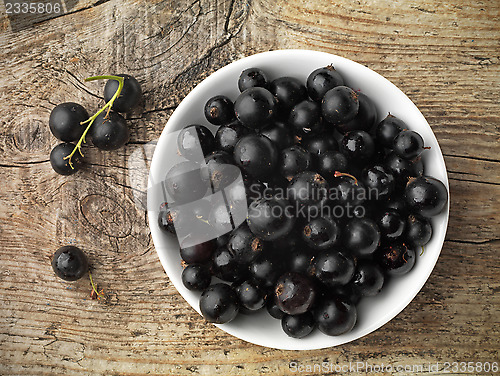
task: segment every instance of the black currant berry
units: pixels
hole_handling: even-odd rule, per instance
[[[291,180],[297,173],[312,169],[312,157],[310,153],[302,147],[295,145],[282,150],[279,165],[280,174],[289,180]]]
[[[258,68],[248,68],[243,71],[240,75],[238,81],[238,87],[241,93],[247,89],[254,87],[260,87],[267,88],[268,84],[268,80],[267,76],[264,71]]]
[[[351,331],[355,324],[357,319],[357,311],[355,305],[337,296],[329,296],[322,299],[314,309],[314,317],[320,331],[331,336],[337,336]]]
[[[384,239],[392,240],[396,240],[402,236],[405,229],[405,220],[401,214],[397,211],[393,209],[386,209],[383,213],[378,215],[376,219],[377,224],[380,230],[381,234]]]
[[[338,151],[338,145],[336,140],[332,133],[320,133],[318,134],[314,134],[306,137],[302,140],[301,145],[312,154],[314,160],[317,162],[320,156],[329,151]]]
[[[73,246],[63,246],[55,252],[52,258],[51,264],[54,271],[57,276],[67,281],[75,281],[79,279],[88,272],[88,260],[86,255],[80,248]]]
[[[405,189],[405,198],[410,210],[425,217],[431,217],[440,213],[446,205],[448,198],[448,193],[444,184],[440,181],[434,178],[427,176],[421,176],[410,180]]]
[[[361,256],[367,256],[373,254],[379,245],[381,237],[380,231],[375,221],[369,218],[352,218],[346,225],[343,232],[344,245],[354,254]]]
[[[251,129],[259,129],[271,123],[275,115],[276,107],[276,99],[269,91],[261,87],[253,87],[248,89],[247,89],[238,96],[234,104],[235,113],[238,120],[245,126]]]
[[[248,268],[244,264],[240,262],[239,257],[226,247],[221,247],[216,250],[213,255],[212,270],[213,274],[220,279],[229,282],[233,282],[242,281],[248,277]]]
[[[335,151],[328,151],[321,154],[317,156],[317,168],[318,172],[330,182],[334,179],[335,172],[339,171],[344,173],[348,167],[348,161],[346,157],[341,152]]]
[[[308,248],[304,247],[299,247],[290,252],[290,249],[286,249],[283,253],[288,258],[287,262],[288,266],[288,270],[292,272],[296,272],[302,274],[309,274],[311,270],[312,263],[314,258],[314,254]]]
[[[215,241],[211,240],[207,241],[197,242],[195,234],[190,234],[188,239],[183,239],[180,243],[180,253],[181,257],[185,262],[189,264],[196,263],[204,263],[208,261],[212,256],[216,248]],[[190,244],[186,247],[185,244]]]
[[[284,267],[283,260],[277,258],[277,257],[270,254],[262,254],[257,257],[250,265],[249,269],[252,280],[256,282],[260,286],[268,288],[273,288],[277,280],[281,275],[283,271]]]
[[[215,147],[215,140],[213,134],[206,126],[193,124],[185,127],[178,133],[177,140],[177,145],[179,153],[185,158],[197,162],[201,162],[207,154],[213,151]]]
[[[176,234],[175,225],[180,226],[180,217],[181,217],[179,209],[173,209],[169,208],[165,202],[160,208],[158,216],[158,223],[160,230],[166,233],[172,234]]]
[[[381,268],[377,265],[371,262],[367,261],[363,261],[358,263],[356,267],[356,271],[353,278],[352,283],[355,289],[363,296],[373,296],[378,294],[381,290],[384,284],[384,274]]]
[[[216,283],[204,290],[200,298],[200,310],[205,319],[209,322],[220,324],[230,322],[237,316],[239,308],[238,302],[238,298],[234,290],[228,285],[224,283]]]
[[[181,279],[185,287],[190,290],[201,291],[205,289],[210,285],[211,279],[211,273],[209,269],[206,265],[200,264],[190,264],[185,267],[182,272]]]
[[[293,107],[290,112],[288,119],[289,126],[293,128],[295,133],[302,136],[312,133],[317,133],[323,131],[324,127],[321,121],[321,110],[320,106],[317,102],[310,100],[304,100]]]
[[[362,172],[361,179],[364,184],[369,191],[370,189],[370,198],[376,200],[385,200],[391,195],[395,188],[395,180],[393,175],[387,170],[383,166],[375,165],[368,168],[365,168]]]
[[[175,165],[167,172],[164,184],[167,191],[170,196],[169,202],[184,203],[195,201],[202,198],[206,193],[210,183],[204,180],[202,177],[199,165],[191,161],[184,161]]]
[[[389,244],[378,249],[374,256],[381,266],[389,275],[398,276],[406,274],[414,267],[416,260],[416,254],[414,250],[409,248],[403,243],[397,243]]]
[[[340,229],[337,223],[329,216],[314,218],[305,225],[302,231],[302,238],[308,246],[313,249],[322,250],[333,247],[339,239],[340,235]]]
[[[406,223],[406,230],[404,236],[405,241],[406,241],[413,246],[423,246],[429,242],[432,236],[433,231],[431,223],[427,218],[421,216],[416,214],[411,214],[413,215],[408,216]]]
[[[262,240],[253,234],[245,222],[231,233],[227,246],[228,250],[236,255],[239,260],[239,262],[248,265],[267,249],[267,244]]]
[[[124,78],[124,82],[123,87],[117,99],[113,102],[112,109],[117,112],[126,113],[130,112],[138,104],[142,94],[141,87],[138,81],[133,77],[127,74],[117,74],[116,76]],[[105,102],[109,102],[119,88],[119,81],[111,79],[107,81],[104,90],[104,98]]]
[[[316,292],[315,286],[310,278],[301,274],[293,272],[289,272],[281,276],[276,283],[274,291],[275,295],[275,300],[279,308],[284,312],[291,315],[301,314],[308,311],[315,302]]]
[[[285,314],[284,312],[280,310],[273,297],[269,298],[268,298],[266,305],[266,308],[268,312],[273,318],[281,320]]]
[[[294,176],[294,177],[290,182],[287,188],[287,196],[290,201],[296,205],[308,207],[313,206],[319,206],[324,204],[328,198],[328,193],[329,187],[327,181],[318,173],[311,171],[304,171]]]
[[[322,113],[323,119],[329,123],[336,125],[346,123],[354,119],[358,113],[359,107],[359,102],[357,93],[347,86],[337,86],[325,93],[321,103]]]
[[[335,251],[330,251],[319,254],[313,261],[312,270],[314,271],[314,275],[324,284],[330,286],[347,284],[353,277],[355,270],[355,263],[353,258],[346,253]]]
[[[248,128],[244,126],[238,121],[234,121],[229,124],[219,127],[215,135],[215,146],[217,150],[224,151],[230,154],[232,154],[235,146],[239,140],[250,132]]]
[[[307,90],[310,98],[318,102],[322,100],[324,95],[331,89],[338,86],[344,85],[344,81],[341,75],[336,71],[332,65],[316,69],[309,75],[306,82]]]
[[[212,124],[217,125],[224,125],[229,123],[235,119],[234,106],[232,101],[227,97],[222,95],[218,95],[211,98],[206,102],[204,109],[205,118]]]
[[[292,231],[295,222],[295,218],[290,211],[289,206],[286,201],[272,197],[263,197],[251,203],[248,209],[247,219],[248,225],[253,234],[266,241],[272,241],[284,237]]]
[[[263,308],[266,303],[267,294],[265,290],[253,282],[249,280],[240,283],[235,287],[235,291],[238,297],[240,308],[243,314],[247,311],[253,312]]]
[[[69,163],[69,159],[64,159],[71,154],[75,147],[75,145],[71,143],[61,143],[53,148],[50,154],[49,159],[52,167],[55,172],[61,175],[70,175],[75,173],[83,166],[84,162],[79,151],[76,151],[71,158],[73,169]]]
[[[84,107],[76,103],[68,102],[57,105],[51,112],[49,119],[49,126],[52,133],[55,137],[64,142],[70,142],[79,140],[87,126],[80,123],[90,118]]]
[[[231,163],[233,162],[231,157],[228,153],[221,151],[214,151],[206,156],[205,161],[205,165],[201,169],[201,176],[203,180],[209,182],[210,185],[213,192],[217,192],[230,186],[231,183],[235,182],[241,173],[239,169]]]
[[[424,141],[420,134],[414,131],[408,130],[402,130],[394,139],[393,149],[396,154],[406,159],[413,159],[417,157],[422,153],[425,148],[424,145]]]
[[[240,139],[240,140],[235,146],[233,154],[235,163],[244,170],[248,174],[257,179],[264,179],[271,177],[277,168],[279,159],[279,153],[275,144],[264,135],[250,134]]]
[[[119,114],[115,112],[110,112],[104,111],[96,117],[89,131],[90,137],[94,145],[99,149],[108,151],[118,149],[125,145],[129,140],[130,133],[124,118]]]
[[[295,338],[304,338],[312,332],[315,327],[315,323],[314,318],[311,312],[307,312],[297,315],[289,315],[287,314],[282,317],[281,322],[283,331],[290,337]]]
[[[371,159],[375,152],[375,146],[374,142],[372,138],[367,132],[363,131],[350,131],[344,135],[340,143],[340,150],[349,160],[353,160],[355,162],[365,162]]]
[[[424,168],[421,158],[417,158],[413,160],[406,159],[399,156],[393,152],[386,156],[383,162],[384,167],[390,172],[391,172],[395,179],[397,188],[404,187],[407,183],[410,177],[417,177],[422,175]]]

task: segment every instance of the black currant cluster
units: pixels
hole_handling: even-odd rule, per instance
[[[340,335],[351,330],[357,321],[356,305],[362,298],[378,294],[390,278],[408,273],[416,262],[416,250],[426,244],[432,236],[431,217],[442,211],[447,201],[447,190],[442,182],[425,175],[421,154],[426,149],[422,137],[408,128],[402,120],[390,115],[379,122],[375,104],[371,99],[345,85],[343,78],[331,65],[312,71],[305,84],[293,77],[279,77],[271,82],[261,69],[251,68],[242,72],[237,84],[241,92],[234,102],[226,96],[219,95],[209,99],[204,108],[205,117],[211,124],[219,126],[215,135],[204,125],[187,125],[177,136],[178,151],[186,160],[170,168],[165,180],[166,191],[174,202],[164,203],[159,212],[159,227],[166,232],[175,234],[184,226],[193,226],[191,234],[179,241],[183,264],[182,281],[188,289],[201,291],[200,310],[208,322],[225,323],[234,319],[238,313],[249,314],[265,307],[273,318],[280,319],[284,332],[291,337],[301,338],[312,332],[315,327],[327,335]],[[207,184],[213,191],[224,190],[226,199],[221,205],[212,205],[206,200]],[[219,233],[233,224],[237,228],[212,240],[196,241],[202,234]],[[236,221],[235,211],[243,200],[245,207],[244,222]],[[243,178],[239,191],[233,187],[235,165]],[[190,210],[182,210],[177,203],[194,202]]]
[[[83,164],[83,154],[80,149],[88,132],[94,146],[102,150],[115,150],[125,145],[129,139],[129,131],[125,119],[120,113],[129,113],[138,103],[141,96],[141,86],[135,78],[126,74],[120,74],[116,76],[98,76],[87,79],[87,81],[104,78],[110,78],[107,82],[104,89],[104,99],[107,103],[103,108],[90,118],[84,107],[79,104],[70,102],[59,104],[52,110],[49,120],[50,129],[53,135],[62,142],[51,150],[50,157],[51,165],[55,172],[62,175],[70,175],[78,171]],[[122,79],[122,85],[119,84],[118,78]]]

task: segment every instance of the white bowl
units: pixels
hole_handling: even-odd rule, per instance
[[[161,232],[157,224],[158,208],[164,197],[157,188],[175,159],[176,142],[170,133],[192,123],[204,124],[214,129],[204,118],[203,109],[207,99],[218,94],[225,95],[234,100],[238,94],[237,80],[242,70],[252,67],[262,68],[273,79],[282,76],[294,76],[305,82],[308,74],[317,68],[332,64],[345,80],[347,85],[368,95],[376,104],[380,120],[390,113],[406,122],[409,128],[420,133],[431,150],[424,151],[425,174],[439,179],[449,188],[444,160],[436,138],[426,120],[417,108],[405,94],[385,78],[364,66],[350,60],[327,53],[305,50],[277,50],[253,55],[234,62],[218,70],[203,81],[185,97],[170,118],[158,141],[151,165],[148,195],[149,220],[153,241],[160,260],[170,280],[189,304],[199,313],[199,294],[185,288],[181,280],[181,262],[178,245],[175,239]],[[406,307],[421,289],[431,273],[438,258],[444,241],[449,215],[449,201],[442,213],[432,219],[434,233],[423,254],[417,257],[416,266],[406,275],[390,281],[379,295],[369,298],[364,298],[358,306],[358,320],[353,330],[346,334],[334,337],[325,335],[318,330],[303,339],[290,338],[282,330],[280,322],[269,315],[266,310],[251,316],[240,314],[234,321],[216,326],[228,333],[246,341],[271,348],[297,350],[317,349],[335,346],[355,340],[376,330],[388,322]]]

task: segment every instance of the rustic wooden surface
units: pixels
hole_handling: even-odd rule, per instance
[[[223,375],[294,374],[288,363],[295,361],[305,366],[325,361],[342,365],[360,361],[372,365],[421,365],[449,361],[499,361],[500,275],[498,262],[500,246],[500,6],[497,1],[423,0],[376,1],[372,0],[309,1],[291,0],[130,0],[66,1],[67,14],[26,26],[12,25],[0,4],[0,375],[166,375],[219,374]],[[128,157],[144,144],[157,138],[178,102],[202,79],[231,61],[258,52],[284,48],[306,48],[335,53],[357,61],[377,71],[401,88],[418,106],[434,130],[445,156],[451,185],[451,216],[445,245],[434,272],[418,296],[403,312],[381,329],[353,343],[318,351],[281,351],[255,346],[237,339],[205,322],[178,294],[165,275],[152,244],[145,212],[136,206],[128,174]],[[57,142],[48,130],[48,116],[54,105],[66,101],[77,101],[94,112],[101,103],[102,83],[81,84],[84,77],[110,72],[127,72],[137,77],[145,89],[142,109],[129,117],[133,130],[130,144],[117,152],[88,151],[89,168],[71,177],[61,177],[52,172],[47,156]],[[89,299],[89,279],[67,284],[54,276],[48,258],[59,246],[71,243],[84,248],[92,262],[94,279],[111,295],[108,302]]]

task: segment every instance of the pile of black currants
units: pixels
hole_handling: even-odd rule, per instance
[[[125,119],[120,113],[129,113],[138,103],[141,96],[141,86],[135,78],[126,74],[120,74],[116,76],[97,76],[86,79],[86,81],[101,79],[108,79],[104,89],[104,98],[106,105],[90,118],[84,107],[76,103],[68,102],[57,105],[51,112],[49,120],[49,126],[53,135],[62,142],[53,148],[50,154],[50,162],[55,172],[62,175],[71,175],[78,171],[83,165],[83,155],[81,147],[88,132],[94,146],[101,150],[115,150],[125,145],[129,139],[129,131]]]
[[[226,324],[239,314],[248,314],[265,308],[273,318],[280,319],[285,334],[297,338],[306,337],[316,327],[325,334],[335,336],[349,332],[357,322],[357,305],[362,298],[377,295],[390,280],[408,273],[414,267],[417,257],[416,251],[432,239],[431,217],[440,213],[446,205],[448,194],[443,183],[425,174],[421,153],[426,149],[422,136],[408,128],[402,120],[390,114],[380,121],[373,101],[365,95],[350,88],[332,65],[314,70],[304,83],[293,77],[280,77],[270,81],[266,73],[257,67],[244,70],[237,81],[240,93],[234,101],[220,94],[207,101],[203,112],[208,122],[219,127],[215,135],[204,125],[190,124],[180,131],[177,138],[178,152],[186,160],[170,168],[164,183],[170,199],[161,206],[158,219],[160,228],[167,233],[177,234],[183,266],[182,281],[187,289],[201,291],[200,308],[206,321]],[[212,205],[206,200],[207,186],[209,192],[225,191],[224,205]],[[239,191],[232,186],[234,166],[241,172],[243,185]],[[178,230],[193,225],[188,247]],[[244,222],[236,221],[235,211],[244,201]],[[235,229],[217,237],[201,236],[216,233],[231,224]],[[195,203],[185,210],[179,205],[187,202]]]

